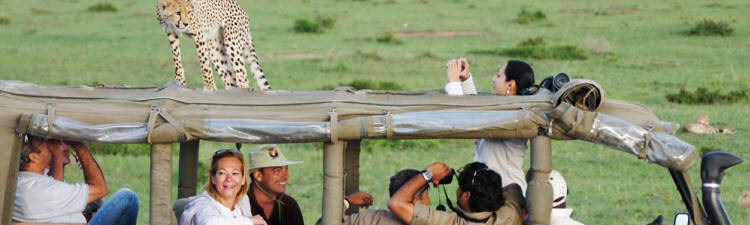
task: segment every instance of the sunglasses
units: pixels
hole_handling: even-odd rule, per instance
[[[227,155],[239,155],[241,158],[243,153],[236,149],[222,149],[214,152],[212,159],[215,160],[219,159]]]

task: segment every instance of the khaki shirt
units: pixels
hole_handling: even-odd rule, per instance
[[[496,211],[496,218],[490,218],[487,222],[482,224],[489,225],[520,225],[522,220],[521,216],[523,212],[523,198],[520,191],[516,189],[510,189],[503,192],[505,198],[505,204]],[[412,225],[457,225],[480,224],[467,221],[457,215],[455,212],[439,211],[420,204],[415,204],[413,219]],[[469,217],[477,219],[482,219],[491,216],[492,212],[483,212],[473,213],[463,212]]]
[[[381,210],[369,209],[358,213],[349,215],[344,217],[344,225],[375,225],[379,224],[386,225],[403,225],[403,223],[394,215],[388,210]],[[420,203],[415,205],[421,205]]]

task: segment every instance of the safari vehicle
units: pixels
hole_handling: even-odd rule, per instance
[[[678,125],[662,121],[644,106],[605,98],[604,91],[597,83],[589,80],[572,80],[555,92],[545,91],[529,96],[499,96],[482,94],[475,96],[452,97],[436,92],[390,92],[341,88],[331,91],[264,91],[232,90],[208,92],[183,88],[169,84],[162,88],[106,87],[44,87],[17,81],[0,81],[0,145],[13,147],[0,153],[0,157],[8,159],[0,162],[0,184],[5,187],[0,195],[2,224],[10,224],[20,148],[24,135],[90,142],[126,144],[131,143],[151,143],[151,167],[150,224],[175,224],[171,208],[171,145],[180,142],[178,198],[194,195],[196,191],[198,140],[240,143],[293,143],[324,142],[324,168],[322,214],[322,224],[341,224],[343,195],[358,190],[359,151],[361,139],[440,139],[525,138],[531,140],[531,176],[526,199],[530,224],[548,224],[552,199],[543,197],[552,192],[547,175],[552,168],[551,139],[568,140],[578,139],[599,144],[634,155],[643,160],[667,168],[671,174],[689,213],[677,217],[678,224],[687,224],[686,216],[698,225],[731,224],[720,200],[719,190],[723,170],[741,162],[739,158],[723,152],[710,153],[704,156],[701,166],[703,205],[698,201],[695,190],[691,187],[686,170],[698,157],[695,147],[673,136]]]

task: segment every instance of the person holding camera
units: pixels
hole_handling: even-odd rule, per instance
[[[474,161],[485,163],[491,169],[500,174],[503,179],[503,187],[513,183],[517,184],[521,187],[522,193],[525,193],[527,185],[522,167],[527,147],[527,139],[477,139],[474,151]],[[492,78],[492,93],[497,95],[512,96],[529,93],[529,89],[534,85],[534,72],[530,65],[524,62],[515,60],[509,60],[504,64]],[[453,96],[472,95],[477,94],[470,68],[468,61],[464,58],[450,60],[447,64],[447,76],[449,81],[445,86],[446,93]]]
[[[425,205],[413,203],[415,193],[431,182],[436,187],[446,176],[452,176],[451,169],[444,163],[437,162],[430,165],[421,173],[414,176],[393,195],[388,203],[389,210],[406,224],[444,224],[449,225],[456,224],[521,225],[523,210],[523,198],[519,184],[511,184],[503,187],[501,176],[480,162],[473,162],[464,166],[458,173],[458,187],[456,194],[458,208],[454,209],[448,200],[451,211],[442,211],[430,208]]]

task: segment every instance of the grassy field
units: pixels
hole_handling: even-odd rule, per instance
[[[422,0],[288,0],[241,0],[240,4],[248,11],[258,54],[272,87],[282,90],[306,90],[364,79],[396,82],[408,90],[422,90],[442,88],[446,80],[443,66],[448,59],[464,56],[470,60],[477,87],[482,91],[490,90],[490,77],[509,56],[469,54],[478,51],[495,51],[515,46],[526,39],[542,37],[548,45],[571,45],[585,50],[588,60],[525,59],[535,67],[537,81],[559,72],[597,81],[606,89],[607,97],[645,104],[664,120],[684,124],[693,122],[698,114],[708,114],[716,126],[737,128],[739,134],[723,136],[697,136],[680,132],[676,135],[702,149],[721,149],[750,160],[750,120],[745,118],[750,110],[747,100],[733,104],[707,105],[682,105],[668,102],[664,96],[684,88],[691,90],[701,87],[722,91],[747,90],[750,85],[750,3],[746,1],[536,1]],[[0,0],[0,79],[25,81],[48,86],[65,86],[99,84],[125,84],[137,86],[160,86],[173,78],[171,54],[167,40],[155,18],[155,1],[106,1],[116,8],[117,12],[92,12],[87,9],[100,1],[88,0],[63,0],[41,1]],[[666,169],[640,161],[636,157],[580,141],[554,141],[553,146],[554,168],[564,173],[570,187],[569,206],[575,208],[573,218],[588,224],[645,224],[660,214],[666,215],[666,224],[671,224],[673,213],[685,210]],[[419,169],[438,159],[456,168],[472,160],[472,140],[429,140],[425,141],[366,141],[361,158],[361,189],[375,195],[375,208],[386,208],[388,177],[400,169],[410,167]],[[283,145],[287,157],[306,162],[291,168],[290,194],[298,199],[308,225],[320,216],[322,185],[322,144]],[[149,163],[147,155],[121,155],[99,154],[97,158],[112,189],[128,187],[138,192],[141,204],[139,224],[148,224]],[[750,208],[738,205],[739,193],[750,188],[750,164],[744,163],[728,171],[722,187],[723,200],[734,224],[750,224]],[[693,25],[704,18],[728,23],[735,31],[729,36],[690,36],[684,35]],[[190,88],[202,88],[195,50],[190,40],[183,39],[183,58]],[[335,26],[318,34],[295,33],[292,28],[297,19],[312,19],[329,16],[335,20]],[[516,22],[516,16],[523,9],[542,12],[547,18],[522,25]],[[213,150],[232,144],[202,142],[201,158],[207,162]],[[699,187],[699,162],[689,169],[694,187]],[[81,173],[69,168],[68,181],[81,181]],[[144,150],[144,145],[116,146]],[[430,192],[435,203],[438,192]]]

